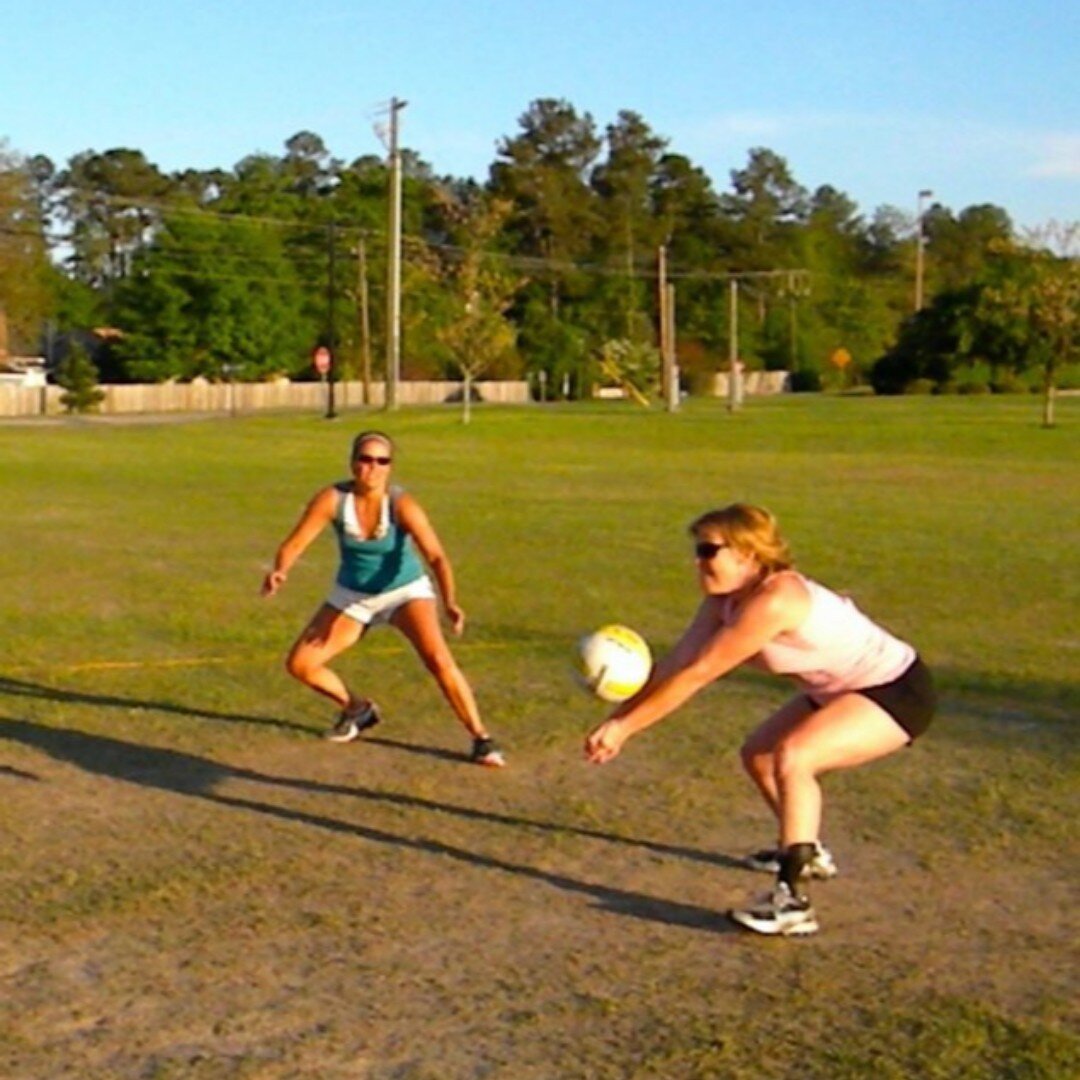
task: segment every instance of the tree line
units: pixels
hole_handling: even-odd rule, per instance
[[[989,204],[954,211],[934,203],[920,217],[885,205],[866,217],[850,197],[827,184],[807,191],[775,151],[754,147],[723,189],[634,112],[623,111],[603,129],[562,99],[531,102],[515,133],[500,140],[485,182],[438,175],[415,151],[402,151],[402,377],[529,377],[555,394],[582,395],[621,355],[640,380],[656,372],[659,262],[674,289],[678,364],[684,388],[692,391],[728,365],[736,322],[738,358],[749,368],[789,369],[799,389],[868,383],[880,392],[1015,388],[1076,377],[1077,226],[1053,226],[1050,236],[1018,238],[1006,210]],[[337,378],[381,378],[387,328],[388,163],[372,155],[344,163],[313,132],[289,137],[281,154],[253,153],[230,168],[163,172],[136,149],[87,150],[61,165],[0,146],[0,300],[10,350],[40,352],[56,363],[73,343],[89,345],[101,380],[312,378],[310,356],[317,345],[332,346]],[[915,269],[921,259],[926,304],[913,311]]]

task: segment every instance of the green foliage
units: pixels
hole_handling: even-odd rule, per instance
[[[870,374],[871,385],[878,394],[896,394],[905,392],[910,385],[923,380],[927,381],[940,391],[950,383],[954,369],[969,359],[974,339],[974,314],[980,291],[978,286],[966,290],[939,294],[929,306],[909,317],[902,325],[896,343],[874,364]]]
[[[643,403],[647,403],[648,397],[658,388],[661,372],[661,358],[659,350],[650,343],[625,339],[615,339],[604,342],[601,347],[599,359],[599,373],[601,380],[607,384],[624,388],[631,396]]]
[[[55,375],[55,380],[65,391],[60,398],[61,403],[68,413],[83,413],[96,411],[106,393],[98,386],[98,371],[84,348],[77,344],[71,347],[66,356],[59,365]]]
[[[774,149],[752,147],[723,190],[634,111],[623,109],[603,128],[564,99],[540,98],[528,104],[514,132],[499,141],[487,184],[437,175],[415,152],[403,151],[403,227],[402,366],[405,377],[438,377],[459,369],[460,350],[450,339],[471,337],[446,268],[483,250],[517,280],[512,304],[500,313],[516,336],[516,364],[575,395],[588,383],[590,358],[606,340],[655,337],[658,248],[665,248],[669,282],[675,285],[678,347],[712,356],[728,355],[728,281],[740,274],[738,352],[749,367],[806,372],[805,384],[859,386],[885,357],[872,383],[890,394],[923,377],[947,390],[952,365],[986,360],[994,369],[992,388],[1010,384],[1031,366],[1027,348],[1007,325],[979,325],[950,298],[936,325],[908,329],[916,239],[910,214],[885,206],[865,216],[847,195],[826,183],[808,192]],[[120,327],[124,334],[110,379],[215,378],[226,363],[241,380],[281,373],[304,378],[312,344],[334,337],[340,372],[357,372],[361,355],[385,355],[388,169],[384,160],[368,155],[346,165],[315,132],[301,131],[286,140],[280,153],[254,153],[230,167],[163,173],[137,150],[86,151],[57,172],[45,159],[32,159],[24,170],[39,218],[69,233],[68,279],[91,293],[93,304],[66,287],[54,290],[52,312],[31,305],[28,327],[49,314],[61,330]],[[1004,209],[984,205],[953,212],[937,203],[924,214],[927,307],[987,283],[1012,226]],[[495,230],[470,247],[446,211],[447,201],[468,204],[482,194],[509,207]],[[841,346],[853,357],[839,376],[828,359]],[[786,284],[782,271],[804,271],[797,295]]]
[[[583,377],[588,361],[589,335],[581,328],[551,314],[549,307],[542,298],[533,294],[526,302],[521,322],[520,345],[526,360],[526,371],[537,376],[545,388],[545,397],[552,398],[567,396],[573,398],[581,396],[585,389]],[[563,386],[569,391],[564,395]]]
[[[1027,361],[1026,366],[1038,366],[1043,373],[1044,395],[1044,423],[1053,425],[1053,397],[1059,368],[1080,358],[1080,257],[1059,256],[1044,250],[1019,249],[1006,245],[1003,272],[999,271],[982,294],[977,315],[1002,336],[1008,336],[1015,343],[1014,351]]]
[[[48,311],[49,299],[49,268],[41,209],[36,201],[30,164],[9,149],[4,141],[0,139],[0,350],[22,353],[37,351],[42,321]]]
[[[158,218],[158,200],[168,192],[170,181],[138,150],[119,148],[100,153],[88,151],[75,155],[55,182],[63,212],[71,224],[69,265],[75,278],[101,289],[126,276],[135,253]]]
[[[511,209],[508,203],[475,195],[467,201],[448,200],[446,207],[451,237],[458,242],[450,258],[441,259],[435,271],[443,288],[441,298],[449,309],[435,330],[435,338],[448,354],[451,367],[469,381],[485,373],[493,377],[511,376],[516,355],[516,327],[506,317],[517,291],[525,283],[489,251]]]
[[[296,374],[305,368],[312,339],[304,317],[304,296],[299,273],[284,248],[281,230],[245,219],[217,219],[194,214],[168,219],[152,244],[135,260],[134,273],[117,287],[112,314],[124,335],[115,350],[127,380],[155,382],[170,378],[189,379],[199,375],[218,379],[227,364],[243,379],[259,379],[274,374]]]
[[[928,306],[904,322],[895,344],[874,364],[870,381],[879,394],[905,393],[929,385],[935,393],[976,393],[1025,390],[1039,377],[1045,394],[1044,423],[1053,423],[1052,402],[1059,372],[1080,356],[1080,260],[1002,242],[994,231],[980,279],[965,288],[940,292]]]

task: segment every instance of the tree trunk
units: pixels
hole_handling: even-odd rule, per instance
[[[1056,391],[1054,375],[1052,370],[1047,370],[1044,386],[1043,417],[1043,427],[1053,427],[1055,423],[1054,411]]]

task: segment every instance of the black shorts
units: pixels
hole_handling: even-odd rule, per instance
[[[927,730],[936,709],[937,699],[930,669],[917,657],[902,675],[888,683],[855,691],[873,701],[886,711],[904,730],[913,741]]]

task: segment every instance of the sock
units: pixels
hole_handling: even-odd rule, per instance
[[[803,868],[814,859],[816,851],[816,845],[812,842],[792,844],[782,850],[780,856],[780,867],[778,880],[787,885],[793,897],[800,897],[804,895],[799,883]]]

